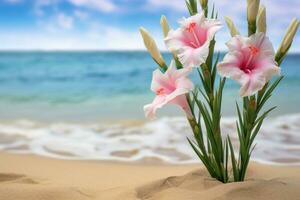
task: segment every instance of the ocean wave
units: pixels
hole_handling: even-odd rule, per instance
[[[163,118],[149,122],[129,122],[102,124],[80,124],[60,123],[44,124],[26,120],[22,120],[6,123],[0,123],[0,150],[18,153],[28,153],[63,159],[109,160],[126,161],[142,161],[153,160],[170,163],[182,164],[200,162],[187,142],[186,137],[191,137],[192,135],[185,118],[179,117],[173,117],[171,118]],[[291,114],[266,120],[256,140],[257,145],[253,153],[253,160],[264,163],[296,165],[300,165],[300,114]],[[222,119],[222,130],[223,134],[229,134],[233,141],[235,148],[238,140],[235,127],[235,119],[229,117]]]

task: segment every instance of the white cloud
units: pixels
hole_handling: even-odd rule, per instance
[[[81,7],[85,7],[91,9],[100,10],[98,11],[108,12],[115,11],[117,8],[115,4],[110,0],[67,0],[71,3],[76,6]]]
[[[86,12],[79,10],[74,10],[74,16],[80,19],[81,20],[86,20],[89,16],[90,15]]]
[[[56,5],[60,0],[35,0],[33,6],[34,11],[36,15],[40,16],[44,15],[44,7]]]
[[[131,31],[123,30],[119,28],[111,26],[100,26],[96,24],[87,32],[85,36],[87,41],[93,41],[94,45],[96,44],[97,48],[102,49],[127,50],[142,49],[143,49],[143,43],[139,34],[138,31]]]
[[[142,40],[139,35],[138,31],[125,31],[116,27],[111,27],[103,26],[96,25],[98,26],[91,27],[87,32],[74,33],[66,32],[62,31],[50,32],[46,30],[33,32],[25,32],[21,34],[16,32],[0,32],[0,37],[1,49],[12,50],[16,49],[23,50],[91,50],[129,50],[144,49]]]
[[[37,22],[37,26],[36,30],[38,30],[42,32],[44,31],[53,34],[60,34],[66,32],[67,30],[69,34],[70,32],[70,30],[74,28],[75,23],[74,17],[61,12],[62,13],[57,13],[49,18],[46,19],[42,18],[38,19]]]
[[[72,29],[73,27],[73,22],[74,22],[73,18],[62,13],[59,13],[57,16],[57,23],[61,28],[66,29]]]
[[[92,15],[86,10],[93,9],[109,12],[117,8],[115,4],[110,0],[35,0],[36,7],[42,14],[45,7],[50,6],[54,6],[52,16],[46,15],[38,19],[38,27],[30,32],[20,34],[17,32],[0,32],[0,44],[2,49],[43,49],[47,50],[62,49],[83,49],[97,49],[102,50],[107,49],[124,50],[145,49],[140,36],[137,30],[129,30],[125,27],[119,27],[99,25],[99,22],[90,22]],[[274,43],[275,49],[279,44],[281,39],[292,17],[299,17],[298,8],[300,4],[297,0],[291,0],[288,5],[281,0],[274,2],[270,2],[266,0],[261,0],[262,3],[266,4],[269,24],[268,31],[270,38]],[[232,7],[231,0],[219,0],[216,4],[220,19],[223,20],[223,16],[229,16],[233,18],[242,33],[246,35],[246,2],[237,4]],[[184,11],[187,16],[187,11],[183,0],[145,0],[147,7],[151,5],[151,9],[164,14],[160,9],[165,9],[166,14],[172,13],[173,17],[179,18]],[[217,35],[217,50],[225,50],[226,48],[224,43],[229,40],[230,36],[225,25],[222,30]],[[165,49],[159,24],[157,24],[156,29],[149,30],[153,35],[159,47],[164,50]],[[62,1],[71,2],[75,7],[68,13],[59,12],[62,10],[54,8]],[[300,41],[300,37],[296,37],[292,50],[300,51],[297,45]],[[83,28],[79,29],[76,25],[82,25]],[[123,3],[131,0],[122,0]],[[170,21],[175,20],[170,17]],[[78,24],[75,23],[78,19]]]

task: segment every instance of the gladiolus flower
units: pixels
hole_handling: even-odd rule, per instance
[[[243,37],[238,35],[232,38],[227,44],[229,51],[225,56],[222,62],[218,64],[218,72],[221,76],[230,78],[237,81],[241,85],[240,94],[242,96],[250,96],[254,94],[258,91],[262,89],[266,82],[270,80],[273,75],[280,75],[280,69],[274,59],[274,52],[273,47],[271,43],[268,38],[262,33],[256,33],[249,37]]]
[[[158,69],[153,72],[153,76],[151,85],[151,89],[156,95],[152,103],[144,106],[145,116],[151,118],[155,118],[156,110],[162,107],[167,104],[175,104],[180,106],[185,112],[188,118],[192,118],[192,115],[186,96],[187,93],[193,89],[193,84],[188,77],[189,73],[191,72],[191,68],[176,69],[175,63],[172,61],[171,65],[165,73],[163,73]]]
[[[184,67],[196,67],[206,62],[209,52],[209,46],[210,42],[214,37],[217,31],[221,28],[221,24],[219,20],[209,19],[205,18],[203,14],[197,14],[188,18],[184,18],[179,22],[181,26],[176,30],[170,30],[167,37],[165,38],[165,42],[170,51],[176,52],[180,61]]]

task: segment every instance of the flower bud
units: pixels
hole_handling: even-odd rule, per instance
[[[161,68],[166,69],[167,67],[159,50],[158,49],[156,44],[154,40],[148,32],[147,30],[142,27],[140,28],[140,32],[142,36],[144,43],[145,46],[152,57]]]
[[[231,36],[234,37],[235,35],[239,35],[240,34],[233,22],[229,17],[225,17],[225,20],[228,27],[230,31]]]
[[[259,9],[259,10],[257,18],[257,31],[259,32],[266,33],[266,8],[262,5]]]
[[[281,53],[283,53],[287,52],[287,51],[291,45],[293,41],[293,39],[299,27],[300,23],[300,21],[296,19],[293,19],[289,27],[288,28],[283,40],[281,44],[279,49]]]
[[[291,46],[295,35],[299,27],[300,23],[300,21],[296,19],[293,19],[288,28],[282,42],[281,43],[275,57],[275,59],[277,62],[277,63],[281,64],[290,47]]]
[[[160,21],[161,26],[163,31],[164,37],[167,37],[168,33],[170,29],[167,19],[164,15],[162,15]]]
[[[256,18],[258,13],[260,2],[260,0],[247,0],[247,16],[249,23],[251,23],[256,22]]]
[[[208,0],[199,0],[200,2],[200,4],[202,8],[203,9],[207,8]]]

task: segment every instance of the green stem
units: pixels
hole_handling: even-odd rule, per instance
[[[199,70],[199,76],[204,87],[204,92],[200,91],[207,101],[207,104],[202,103],[194,93],[193,102],[188,102],[192,110],[195,104],[198,106],[199,118],[188,119],[189,123],[194,134],[195,143],[189,140],[189,142],[195,152],[204,164],[211,176],[224,183],[228,183],[228,149],[224,153],[224,148],[221,136],[220,122],[221,108],[221,99],[223,87],[225,83],[225,79],[220,82],[219,89],[215,94],[216,64],[213,66],[213,59],[215,43],[215,40],[212,40],[209,46],[209,55],[204,64],[202,64]],[[186,0],[187,6],[191,15],[197,13],[197,6],[195,0]],[[201,119],[204,122],[207,136],[207,141],[204,142],[201,124]],[[202,9],[206,18],[208,15],[208,6],[202,6]],[[227,148],[227,143],[225,143],[225,148]],[[193,109],[193,116],[195,112]]]
[[[253,22],[248,21],[248,36],[250,36],[256,32],[256,22],[255,21]]]
[[[241,136],[244,138],[240,138],[244,144],[242,148],[240,146],[240,155],[241,161],[240,159],[239,177],[239,181],[244,181],[249,162],[250,159],[253,142],[256,135],[255,134],[252,138],[253,131],[256,125],[255,123],[262,108],[265,103],[264,96],[267,95],[267,96],[272,94],[268,91],[268,88],[272,88],[272,86],[268,81],[263,88],[259,91],[256,97],[254,96],[250,97],[250,99],[246,98],[245,97],[243,103],[244,111],[245,115],[243,120],[244,124],[243,126],[245,129],[240,131],[244,132]],[[275,59],[278,64],[279,67],[280,65],[284,59],[287,52],[285,53],[278,53],[276,54]],[[249,25],[249,35],[255,29]],[[277,86],[276,84],[273,89]],[[259,131],[259,126],[257,131]],[[268,93],[270,93],[270,94],[265,94]],[[279,83],[278,81],[277,84]]]

